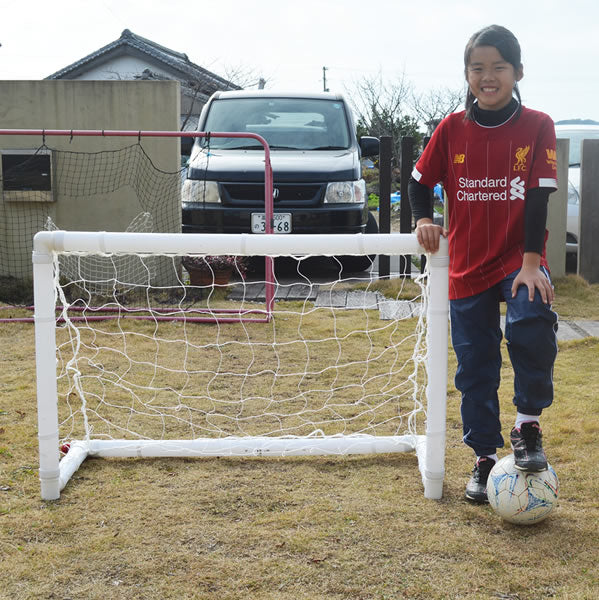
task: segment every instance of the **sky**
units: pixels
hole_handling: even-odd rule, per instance
[[[349,95],[360,80],[381,76],[386,83],[398,82],[403,75],[418,94],[443,88],[463,90],[463,50],[471,34],[494,22],[513,31],[521,45],[525,76],[520,85],[524,105],[547,113],[555,120],[578,118],[599,120],[599,4],[594,0],[475,0],[381,0],[372,3],[365,0],[211,0],[30,0],[20,3],[13,0],[0,0],[0,80],[23,79],[42,79],[119,38],[124,28],[176,51],[186,53],[191,61],[222,76],[237,70],[266,78],[268,89],[322,91],[324,66],[329,90]]]

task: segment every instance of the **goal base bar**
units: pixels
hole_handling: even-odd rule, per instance
[[[425,491],[425,498],[438,499],[442,497],[443,474],[431,473],[426,470],[426,435],[380,436],[357,435],[353,436],[330,436],[299,438],[295,437],[254,437],[242,438],[236,437],[209,439],[155,441],[151,440],[109,440],[71,441],[68,453],[60,460],[58,477],[41,478],[43,500],[58,499],[62,490],[87,457],[120,458],[199,457],[236,457],[261,456],[274,457],[392,453],[416,451]]]

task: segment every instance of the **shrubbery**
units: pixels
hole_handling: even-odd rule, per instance
[[[10,276],[0,276],[0,301],[8,304],[21,305],[33,305],[33,283],[32,278],[20,279]]]

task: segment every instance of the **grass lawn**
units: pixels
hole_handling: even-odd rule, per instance
[[[327,457],[268,459],[87,459],[55,502],[42,502],[39,494],[33,327],[28,324],[0,324],[0,598],[23,599],[303,599],[501,599],[506,600],[595,599],[599,592],[599,444],[598,382],[599,338],[562,342],[555,368],[555,403],[543,416],[546,452],[561,481],[559,506],[547,520],[528,528],[503,523],[488,506],[471,505],[462,496],[472,465],[472,453],[462,444],[458,394],[453,385],[454,360],[451,351],[448,402],[446,476],[442,501],[424,500],[415,454],[331,458]],[[579,278],[570,276],[556,282],[556,311],[566,320],[599,319],[599,285],[590,286]],[[503,383],[500,389],[504,434],[507,438],[514,419],[509,361],[504,347]]]

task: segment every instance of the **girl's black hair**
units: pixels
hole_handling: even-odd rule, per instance
[[[464,54],[465,75],[468,79],[468,68],[471,54],[474,48],[482,46],[491,46],[496,48],[504,60],[512,65],[516,72],[522,68],[521,57],[521,51],[519,43],[513,33],[504,27],[497,25],[490,25],[473,34],[466,46]],[[466,110],[465,119],[474,120],[474,103],[476,99],[468,86],[466,97],[465,106]],[[518,112],[520,111],[521,103],[521,98],[517,83],[514,87],[514,92],[519,104]]]

